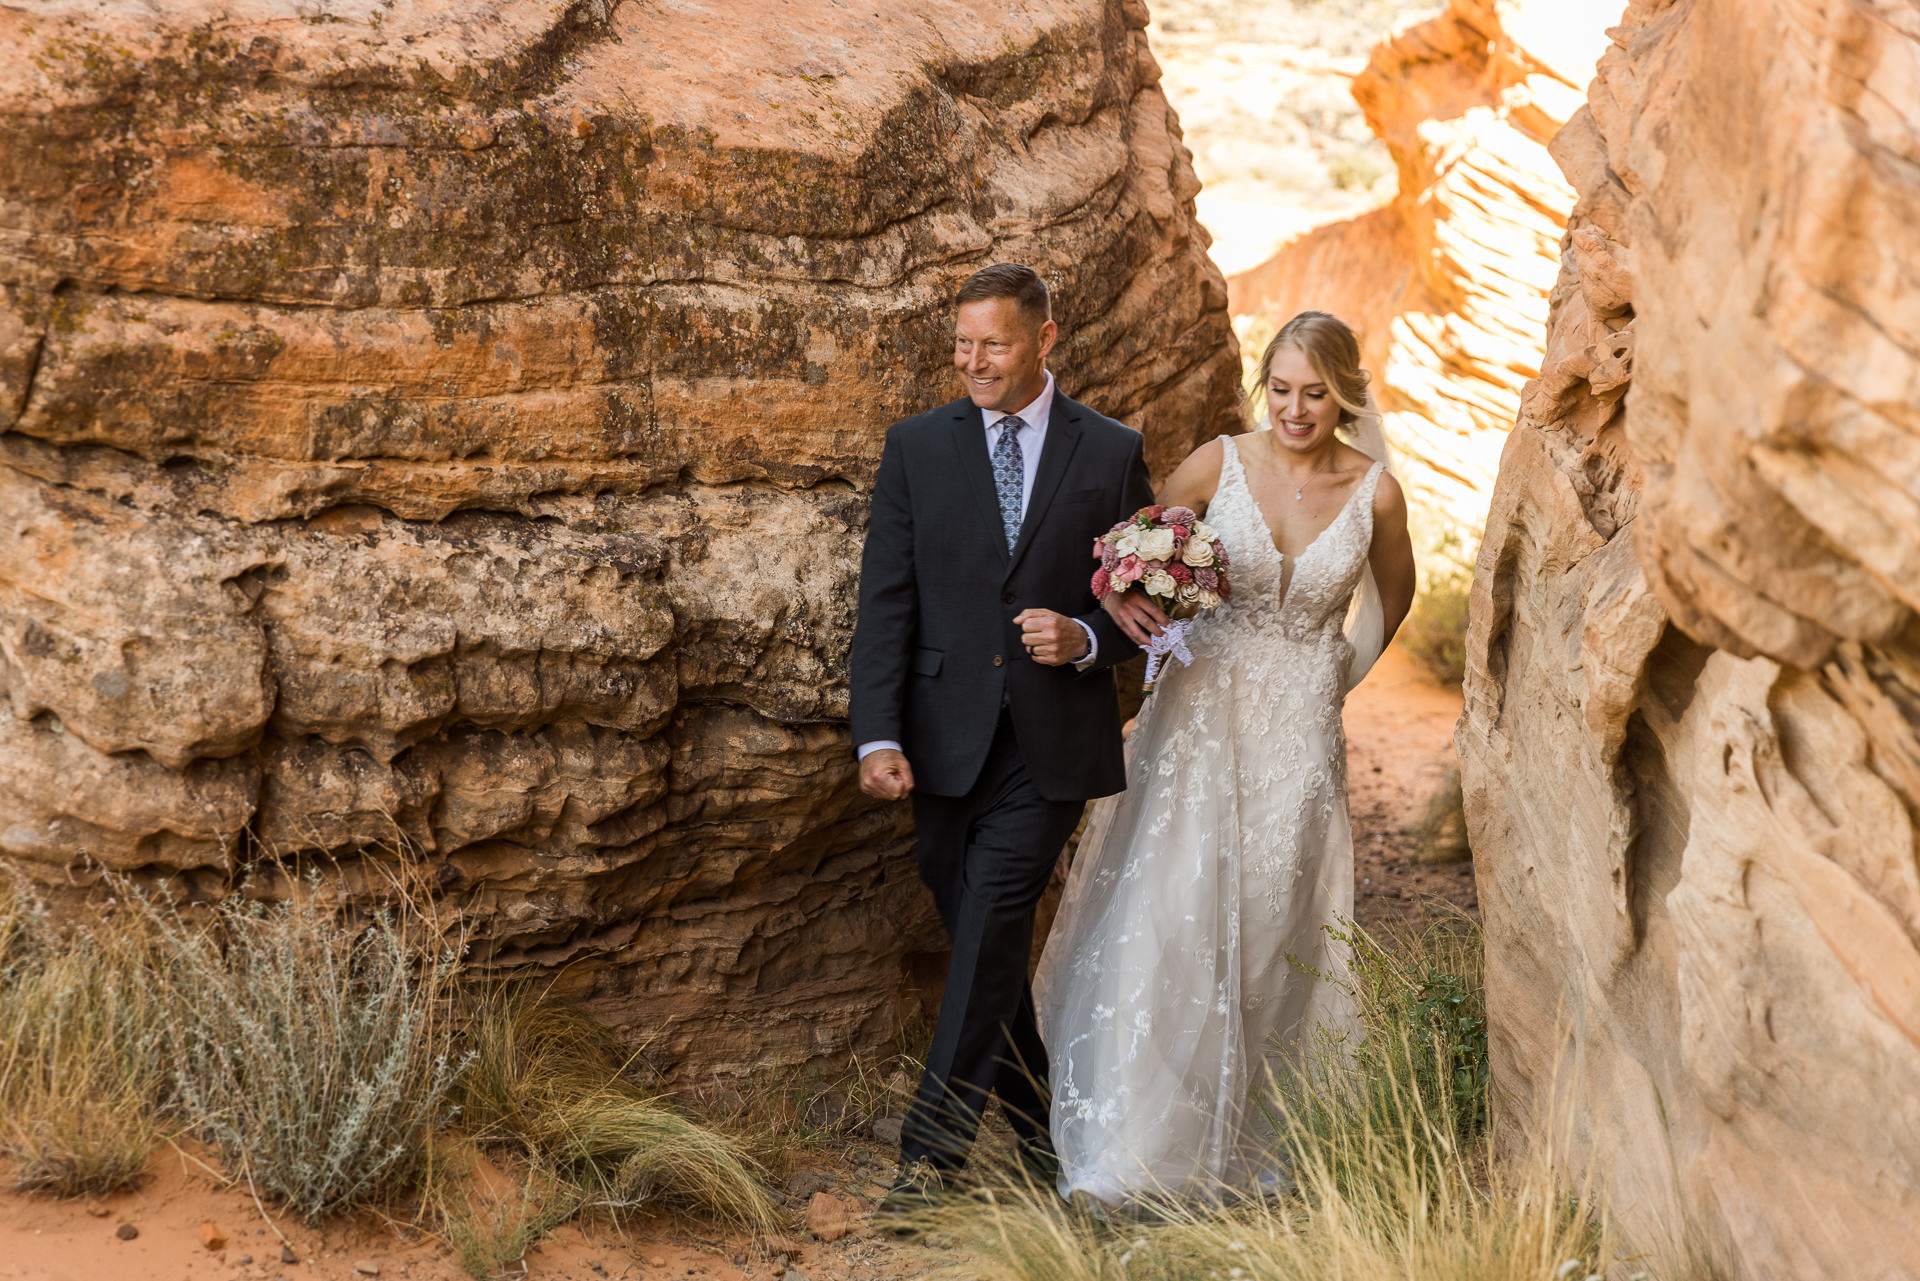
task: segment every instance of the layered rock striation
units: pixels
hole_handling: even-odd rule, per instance
[[[1219,279],[1192,214],[1194,179],[1132,0],[1055,0],[993,22],[958,2],[898,7],[508,1],[460,16],[429,3],[165,2],[131,9],[62,1],[0,12],[0,746],[0,851],[52,884],[83,884],[106,869],[223,894],[242,882],[270,894],[305,867],[369,893],[405,848],[471,920],[496,964],[546,971],[681,1073],[843,1052],[892,1031],[906,972],[937,965],[938,930],[912,872],[906,814],[859,797],[844,728],[845,665],[868,490],[887,423],[952,396],[948,304],[957,281],[988,260],[1022,259],[1050,276],[1065,337],[1055,365],[1063,387],[1144,430],[1158,469],[1237,420],[1238,367]]]
[[[1488,939],[1488,995],[1495,1069],[1515,1119],[1567,1123],[1622,1214],[1650,1239],[1698,1236],[1744,1278],[1920,1277],[1920,883],[1914,834],[1920,789],[1920,305],[1907,277],[1920,245],[1920,23],[1904,6],[1637,0],[1614,31],[1587,100],[1552,148],[1579,196],[1562,249],[1544,360],[1506,445],[1474,585],[1465,714],[1457,736]]]
[[[1538,373],[1547,296],[1558,268],[1558,246],[1574,196],[1546,151],[1547,143],[1573,113],[1621,0],[1451,0],[1440,14],[1405,28],[1377,46],[1351,88],[1371,130],[1388,145],[1397,173],[1396,195],[1379,210],[1317,228],[1230,282],[1234,313],[1255,317],[1254,332],[1271,333],[1291,315],[1309,308],[1334,312],[1356,326],[1426,553],[1469,564],[1491,493],[1502,442],[1516,415],[1522,386]]]

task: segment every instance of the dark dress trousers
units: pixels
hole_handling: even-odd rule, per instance
[[[1141,435],[1056,391],[1018,540],[1007,549],[981,410],[964,398],[890,427],[872,501],[850,666],[852,741],[900,741],[913,771],[918,863],[954,946],[926,1074],[903,1129],[902,1158],[950,1170],[964,1163],[989,1093],[997,1093],[1028,1155],[1049,1155],[1046,1066],[1027,979],[1036,905],[1087,800],[1122,790],[1124,773],[1115,684],[1107,667],[1138,652],[1091,596],[1094,540],[1152,500]],[[1099,653],[1086,670],[1031,662],[1012,618],[1029,607],[1075,616],[1094,630]]]

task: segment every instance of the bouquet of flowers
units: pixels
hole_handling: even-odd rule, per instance
[[[1093,554],[1101,563],[1092,578],[1091,589],[1098,601],[1134,589],[1142,591],[1174,621],[1149,643],[1146,682],[1151,684],[1165,658],[1175,657],[1185,666],[1192,660],[1184,642],[1193,617],[1202,611],[1212,609],[1231,599],[1228,552],[1216,533],[1189,508],[1155,505],[1143,508],[1096,541]]]

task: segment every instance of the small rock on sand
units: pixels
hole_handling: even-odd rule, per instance
[[[139,1229],[131,1223],[121,1223],[116,1230],[116,1235],[119,1240],[128,1241],[136,1239],[139,1235]]]
[[[199,1226],[199,1236],[205,1248],[211,1251],[223,1250],[227,1244],[227,1237],[217,1224],[208,1220]]]
[[[831,1193],[821,1191],[814,1195],[808,1207],[808,1229],[822,1241],[831,1242],[845,1236],[848,1231],[848,1210],[846,1204]]]

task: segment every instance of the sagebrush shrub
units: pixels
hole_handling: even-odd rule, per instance
[[[334,1211],[403,1194],[418,1181],[432,1133],[450,1115],[446,1095],[463,1067],[455,1055],[452,1008],[458,947],[442,943],[406,908],[351,923],[313,896],[267,907],[234,896],[213,908],[210,923],[189,922],[175,911],[149,908],[162,955],[168,1008],[167,1033],[174,1100],[191,1129],[215,1146],[236,1174],[312,1222]]]

